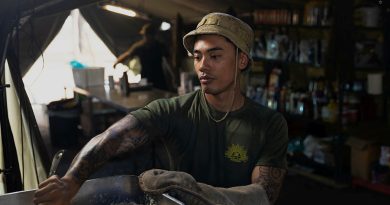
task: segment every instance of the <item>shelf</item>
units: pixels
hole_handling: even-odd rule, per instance
[[[369,67],[355,67],[354,69],[355,71],[366,72],[384,72],[385,70],[384,66],[373,66]]]
[[[387,195],[390,195],[390,185],[380,184],[374,184],[369,181],[361,179],[355,178],[353,178],[352,181],[352,185],[354,186],[358,186],[366,188],[379,192],[383,193]]]
[[[368,122],[359,122],[353,125],[347,125],[344,129],[344,130],[349,136],[353,136],[358,137],[364,139],[369,139],[377,142],[383,145],[390,146],[390,138],[388,137],[388,133],[390,133],[390,128],[389,124],[379,119],[375,120],[371,120]]]
[[[250,73],[252,75],[265,75],[264,71],[262,70],[251,70]]]
[[[314,26],[308,25],[297,25],[279,24],[256,24],[255,27],[256,29],[263,28],[274,28],[283,27],[287,28],[302,29],[314,29],[318,30],[318,29],[322,30],[326,30],[331,29],[331,26],[320,26],[312,25]]]
[[[307,63],[291,62],[282,60],[274,59],[270,59],[257,57],[253,57],[253,61],[256,62],[266,62],[271,63],[286,64],[293,66],[305,66],[312,67],[320,69],[324,68],[320,65],[316,65],[311,63]]]
[[[383,32],[383,27],[370,27],[360,26],[356,26],[353,28],[357,31],[361,31],[376,32]]]
[[[339,182],[331,178],[316,174],[312,173],[310,173],[310,171],[297,167],[289,167],[288,170],[291,174],[292,173],[308,178],[320,183],[324,184],[333,188],[335,188],[340,189],[349,187],[349,185],[345,183]]]

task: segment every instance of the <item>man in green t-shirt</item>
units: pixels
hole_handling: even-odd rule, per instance
[[[195,69],[202,89],[176,98],[157,100],[144,107],[129,114],[102,133],[91,140],[80,152],[63,178],[54,176],[42,183],[35,196],[35,203],[47,202],[49,204],[66,204],[77,192],[82,183],[105,162],[115,156],[129,152],[156,139],[162,141],[169,153],[169,169],[174,171],[154,170],[144,172],[140,177],[141,188],[147,193],[173,193],[188,204],[263,204],[274,203],[278,196],[286,170],[287,126],[281,114],[253,102],[242,94],[239,82],[240,74],[251,65],[250,51],[253,41],[253,31],[247,24],[232,16],[221,13],[212,13],[204,16],[195,29],[184,36],[183,43],[188,52],[193,56]]]

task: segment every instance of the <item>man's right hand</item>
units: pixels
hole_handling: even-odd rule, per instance
[[[69,177],[65,176],[63,178],[59,178],[59,177],[55,175],[50,177],[44,181],[39,185],[39,189],[35,193],[33,201],[35,205],[70,205],[72,199],[76,194],[80,187],[75,181]]]

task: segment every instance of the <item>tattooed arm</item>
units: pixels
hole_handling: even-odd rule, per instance
[[[112,157],[119,155],[132,150],[146,143],[148,138],[144,129],[134,116],[128,115],[113,125],[104,132],[90,140],[73,161],[71,166],[66,175],[70,175],[81,183],[85,181],[92,172],[96,170]]]
[[[269,200],[271,204],[274,204],[276,200],[278,197],[286,172],[286,170],[284,169],[272,167],[262,166],[256,166],[253,171],[252,174],[252,183],[257,183],[262,185],[266,192]]]
[[[144,144],[149,140],[149,136],[146,134],[145,130],[141,125],[136,118],[131,115],[127,115],[102,133],[91,139],[82,149],[73,161],[68,171],[64,177],[52,176],[39,185],[39,189],[35,194],[34,203],[37,204],[41,203],[50,204],[69,204],[70,201],[77,192],[84,181],[96,170],[113,157],[135,149],[136,148]]]

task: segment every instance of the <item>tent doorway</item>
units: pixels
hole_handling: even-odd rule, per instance
[[[87,66],[92,66],[105,67],[106,75],[114,73],[112,66],[116,59],[112,53],[92,29],[80,13],[78,9],[72,11],[66,20],[60,31],[47,48],[35,62],[31,68],[23,78],[26,89],[32,104],[48,104],[49,102],[73,97],[73,91],[74,83],[70,61],[75,60]]]

